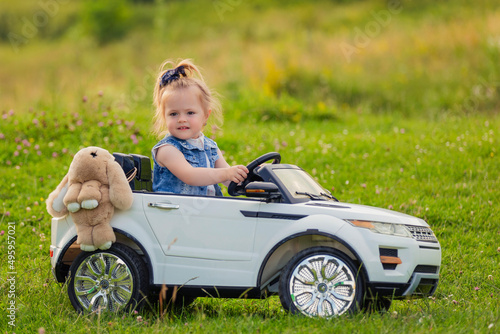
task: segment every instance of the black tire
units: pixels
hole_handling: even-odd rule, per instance
[[[311,317],[323,317],[328,318],[341,315],[347,312],[357,311],[360,307],[363,294],[363,287],[362,280],[357,269],[352,260],[336,249],[321,246],[309,248],[300,252],[293,257],[282,270],[279,283],[279,295],[282,306],[293,314],[301,314]]]
[[[143,261],[137,253],[127,246],[115,243],[110,249],[91,252],[81,252],[74,260],[69,271],[68,295],[73,307],[79,312],[87,313],[94,312],[115,312],[140,308],[148,292],[149,285],[147,268]]]

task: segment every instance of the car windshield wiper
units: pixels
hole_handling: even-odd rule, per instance
[[[330,199],[332,199],[336,201],[337,202],[339,202],[339,200],[335,197],[332,195],[328,193],[321,192],[320,195],[321,195]]]
[[[305,195],[309,197],[310,199],[315,200],[323,200],[323,198],[318,195],[307,192],[302,192],[296,191],[295,193],[299,195]]]

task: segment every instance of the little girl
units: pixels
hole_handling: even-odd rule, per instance
[[[156,108],[154,132],[160,136],[167,135],[153,147],[152,154],[154,162],[153,183],[153,191],[200,195],[223,196],[218,182],[227,185],[232,181],[238,183],[244,180],[247,176],[248,171],[245,166],[239,165],[231,167],[225,160],[214,141],[204,136],[202,131],[210,115],[218,120],[222,120],[222,112],[219,101],[213,95],[205,83],[202,76],[197,67],[188,60],[183,60],[172,69],[160,71],[154,92],[154,101]],[[172,62],[165,62],[162,67],[168,64]]]

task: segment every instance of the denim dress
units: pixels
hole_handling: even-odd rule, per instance
[[[212,140],[206,137],[204,139],[204,149],[201,149],[184,140],[179,139],[168,134],[165,138],[160,141],[153,147],[152,154],[154,162],[153,175],[153,191],[158,192],[168,192],[180,194],[207,195],[207,186],[192,186],[183,182],[173,174],[172,174],[168,168],[159,165],[156,159],[156,152],[159,147],[165,145],[171,145],[181,151],[188,162],[194,167],[215,168],[215,161],[219,159],[217,144]],[[222,196],[222,192],[219,184],[214,184],[216,196]],[[207,166],[207,156],[209,161],[210,166]]]

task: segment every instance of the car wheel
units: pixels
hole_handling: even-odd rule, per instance
[[[342,253],[334,249],[326,247],[314,247],[302,251],[293,257],[283,269],[279,283],[279,297],[284,308],[294,314],[300,313],[310,317],[332,317],[357,310],[360,305],[363,287],[357,270],[352,261]]]
[[[121,244],[113,244],[109,250],[99,250],[92,252],[81,252],[75,259],[70,268],[69,275],[68,296],[75,309],[80,312],[97,312],[106,311],[115,312],[140,307],[148,289],[148,273],[145,264],[135,251]]]

